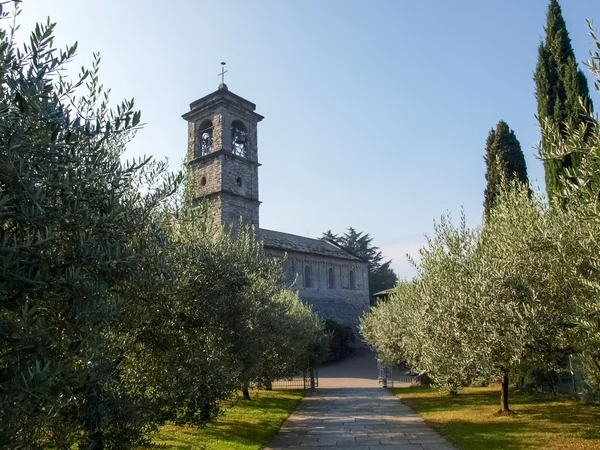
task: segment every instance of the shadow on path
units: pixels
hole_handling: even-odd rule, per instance
[[[356,355],[337,362],[325,365],[319,368],[319,388],[325,388],[371,387],[378,387],[377,366],[375,355],[369,349],[361,349]]]

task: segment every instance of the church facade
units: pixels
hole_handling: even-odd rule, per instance
[[[187,157],[190,171],[194,171],[197,182],[194,193],[194,201],[208,200],[211,212],[217,224],[223,226],[235,226],[241,218],[245,223],[253,225],[257,236],[262,242],[266,254],[283,260],[283,268],[287,285],[298,293],[303,302],[310,304],[323,319],[331,319],[347,325],[356,326],[360,317],[369,307],[368,264],[329,240],[310,238],[259,228],[259,197],[257,125],[264,117],[255,112],[256,105],[230,91],[224,83],[217,90],[191,103],[190,110],[182,116],[188,123],[188,142]]]

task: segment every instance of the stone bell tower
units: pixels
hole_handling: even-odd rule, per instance
[[[256,105],[230,91],[222,82],[217,90],[191,103],[190,110],[182,116],[188,123],[188,150],[187,155],[190,172],[195,173],[194,201],[208,200],[217,224],[221,226],[229,225],[236,226],[240,219],[258,228],[259,224],[258,156],[257,147],[257,125],[264,117],[255,112]]]

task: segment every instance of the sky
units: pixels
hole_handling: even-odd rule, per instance
[[[328,229],[339,234],[349,227],[369,233],[402,279],[415,274],[404,254],[416,256],[435,220],[448,211],[456,221],[464,209],[469,226],[481,222],[485,173],[484,154],[486,137],[499,120],[505,120],[515,132],[525,154],[530,180],[543,187],[543,169],[535,148],[539,140],[533,79],[539,42],[543,39],[547,0],[373,0],[369,2],[353,0],[179,0],[171,3],[148,0],[24,0],[19,38],[24,40],[37,21],[57,21],[55,44],[61,47],[78,41],[78,56],[71,66],[74,76],[82,65],[89,65],[94,51],[102,54],[100,81],[110,89],[113,104],[133,97],[145,125],[128,147],[124,158],[151,155],[160,160],[167,158],[173,171],[183,166],[187,142],[187,123],[181,117],[193,101],[217,89],[222,60],[228,63],[225,81],[231,91],[257,104],[256,111],[265,117],[258,130],[261,227],[315,238]],[[600,23],[600,3],[596,0],[561,0],[563,12],[578,62],[586,60],[592,44],[585,21],[587,17]],[[600,94],[592,97],[600,106]]]

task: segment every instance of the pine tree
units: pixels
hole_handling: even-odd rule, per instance
[[[581,100],[587,108],[592,109],[592,102],[589,96],[589,91],[585,75],[578,67],[565,22],[562,16],[561,8],[557,0],[550,0],[547,13],[546,38],[539,46],[537,67],[534,76],[536,87],[536,95],[538,106],[538,119],[541,123],[546,119],[557,125],[564,137],[567,126],[578,127],[587,121],[585,111],[581,106]],[[565,169],[578,166],[580,159],[572,155],[568,155],[561,159],[544,160],[546,190],[550,200],[562,190],[561,183],[561,176],[566,176]],[[546,144],[542,141],[542,150]]]
[[[368,233],[358,232],[350,226],[347,231],[342,236],[332,233],[331,230],[324,232],[322,238],[333,242],[358,257],[369,263],[369,290],[370,296],[377,292],[394,287],[397,282],[397,276],[391,267],[392,259],[384,261],[382,252],[375,246],[372,243],[373,238]]]
[[[513,130],[510,129],[507,123],[501,120],[497,125],[496,128],[491,130],[486,142],[486,153],[484,157],[486,164],[486,175],[487,185],[484,194],[484,209],[486,218],[490,211],[495,204],[503,178],[510,180],[516,179],[528,185],[528,179],[525,159],[519,142]]]

